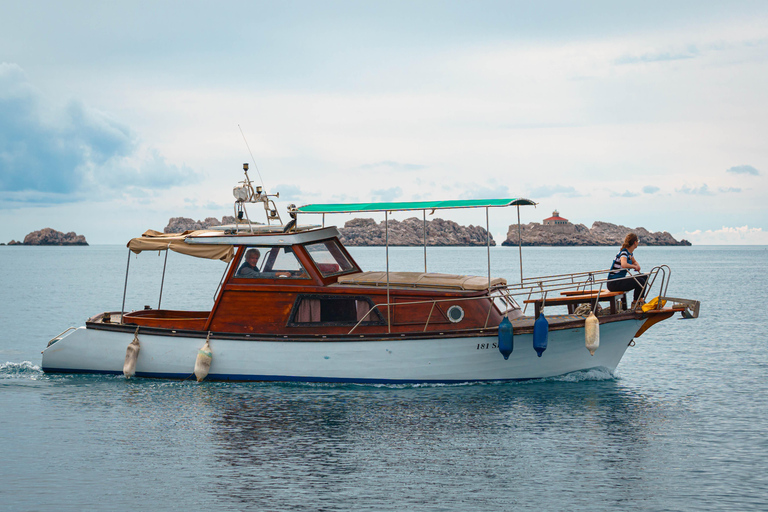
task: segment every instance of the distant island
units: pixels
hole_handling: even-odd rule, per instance
[[[427,244],[434,246],[486,246],[486,228],[471,225],[467,227],[439,218],[427,222]],[[346,222],[344,227],[339,228],[342,243],[348,246],[384,246],[386,237],[384,220],[377,224],[372,218],[356,218]],[[424,227],[422,220],[415,217],[401,221],[389,220],[389,242],[391,246],[417,246],[423,244]],[[221,221],[211,216],[202,221],[184,217],[176,217],[169,219],[168,225],[164,229],[164,233],[175,233],[190,230],[208,229],[216,226],[235,223],[235,218],[231,216],[224,216]],[[491,245],[497,245],[491,236]]]
[[[176,217],[170,218],[167,225],[164,229],[164,233],[181,233],[188,230],[204,230],[216,226],[232,224],[235,224],[236,221],[234,216],[224,216],[221,221],[213,217],[209,217],[202,221],[184,217]]]
[[[559,215],[559,212],[555,210],[552,217],[544,219],[542,223],[533,222],[528,224],[521,225],[520,230],[523,246],[621,246],[627,233],[632,232],[638,235],[641,245],[652,246],[691,246],[690,242],[685,239],[678,241],[668,232],[650,232],[642,227],[632,228],[600,221],[595,221],[590,229],[583,224],[574,224]],[[517,223],[510,226],[505,240],[501,245],[508,246],[517,246],[520,240]]]
[[[87,246],[89,245],[83,235],[78,235],[74,232],[63,233],[50,228],[44,228],[44,229],[32,232],[27,235],[22,242],[12,240],[7,244],[10,246],[15,245],[38,246]]]
[[[462,226],[452,221],[437,218],[426,222],[426,232],[427,244],[431,246],[484,246],[488,243],[486,229],[479,226]],[[339,229],[342,243],[348,246],[384,246],[386,242],[386,232],[384,220],[377,224],[372,218],[356,218],[346,222],[343,228]],[[424,244],[424,221],[413,216],[402,221],[390,220],[388,224],[389,246],[418,246]],[[496,243],[491,235],[489,244],[495,247]]]
[[[691,246],[687,240],[677,241],[669,232],[650,232],[643,227],[634,228],[597,221],[589,228],[582,224],[574,225],[554,211],[553,216],[540,223],[535,222],[521,225],[522,246],[620,246],[628,232],[637,233],[642,245],[653,246]],[[426,237],[428,246],[484,246],[488,243],[486,228],[479,226],[462,226],[453,221],[436,218],[426,222]],[[373,218],[356,218],[348,221],[340,229],[340,239],[346,246],[384,246],[387,240],[384,221],[377,223]],[[402,221],[390,220],[388,228],[389,244],[393,246],[419,246],[424,244],[424,223],[422,219],[412,217]],[[235,217],[225,216],[220,220],[210,217],[202,221],[184,217],[172,217],[164,229],[164,233],[176,233],[188,230],[200,230],[226,224],[235,224]],[[511,224],[502,246],[518,246],[518,224]],[[491,234],[490,245],[495,247],[496,243]]]

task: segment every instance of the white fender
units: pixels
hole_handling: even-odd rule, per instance
[[[599,346],[599,319],[592,313],[585,319],[585,344],[591,355],[593,355]]]
[[[207,339],[205,344],[198,352],[194,368],[194,373],[199,383],[205,379],[209,372],[212,360],[212,351]]]
[[[126,378],[130,378],[134,376],[136,367],[137,359],[141,348],[138,337],[138,328],[137,331],[132,342],[127,346],[125,360],[123,369],[123,373]]]

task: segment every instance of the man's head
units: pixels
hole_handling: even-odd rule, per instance
[[[253,267],[256,267],[260,257],[260,253],[258,249],[249,249],[245,255],[245,259],[248,264]]]

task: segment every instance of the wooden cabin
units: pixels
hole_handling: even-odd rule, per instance
[[[122,324],[176,330],[265,335],[363,335],[460,331],[473,331],[498,326],[505,312],[517,305],[500,295],[492,296],[493,289],[506,286],[505,279],[470,276],[409,272],[363,272],[339,240],[339,231],[334,227],[303,231],[245,235],[205,232],[189,233],[175,242],[178,248],[164,245],[170,236],[154,235],[158,245],[150,247],[141,246],[140,250],[166,248],[209,258],[228,259],[229,266],[211,311],[142,310],[124,314]],[[150,243],[149,236],[135,239],[137,245]]]

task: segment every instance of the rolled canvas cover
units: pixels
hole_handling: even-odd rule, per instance
[[[127,247],[133,252],[137,254],[143,251],[161,251],[169,249],[175,252],[201,258],[212,259],[217,259],[226,262],[230,262],[234,255],[234,248],[230,245],[194,245],[185,243],[186,238],[192,236],[197,236],[212,232],[207,230],[187,231],[180,233],[163,233],[153,230],[148,230],[140,237],[132,239],[128,242]]]
[[[446,288],[466,290],[483,290],[488,288],[488,281],[487,277],[455,275],[434,273],[402,272],[389,272],[389,285],[431,288]],[[338,283],[344,285],[362,285],[385,286],[387,282],[386,272],[373,271],[339,276]],[[490,287],[506,285],[506,280],[502,278],[492,278]]]

